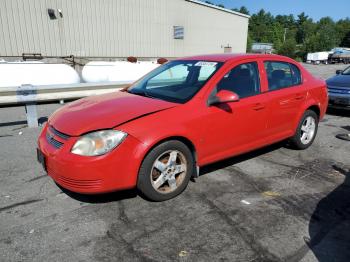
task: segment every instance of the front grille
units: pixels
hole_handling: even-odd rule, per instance
[[[51,135],[48,133],[46,133],[46,138],[48,143],[54,146],[55,148],[59,149],[65,144],[57,140]]]
[[[65,141],[67,141],[70,137],[70,136],[59,131],[52,126],[50,125],[47,130],[46,136],[47,142],[56,148],[59,149],[64,145]]]
[[[350,94],[350,90],[340,89],[328,89],[330,93],[345,94]]]
[[[59,137],[64,140],[68,140],[70,137],[70,136],[61,132],[57,130],[52,126],[49,126],[49,130],[55,135]]]

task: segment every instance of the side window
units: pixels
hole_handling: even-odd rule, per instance
[[[247,63],[237,66],[227,73],[220,81],[217,86],[217,91],[223,90],[227,90],[232,91],[239,95],[240,98],[243,98],[256,95],[260,93],[260,79],[258,70],[258,66],[256,62]]]
[[[269,90],[271,91],[293,86],[301,84],[301,74],[299,69],[294,65],[289,63],[284,62],[280,62],[268,61],[264,63],[265,68],[268,78]]]
[[[290,64],[292,75],[293,86],[294,85],[299,85],[303,82],[302,81],[301,73],[298,67],[292,64]]]

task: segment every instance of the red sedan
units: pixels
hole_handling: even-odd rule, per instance
[[[289,58],[273,55],[242,55],[222,54],[190,57],[171,61],[153,71],[123,91],[81,99],[66,105],[52,115],[43,129],[38,141],[38,157],[49,175],[61,186],[72,191],[89,194],[107,192],[136,187],[147,198],[154,201],[162,201],[175,197],[185,189],[191,177],[197,175],[202,166],[287,139],[298,149],[306,149],[314,142],[319,120],[323,118],[327,107],[328,96],[325,82],[315,78],[298,63]]]

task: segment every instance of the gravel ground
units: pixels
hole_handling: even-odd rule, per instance
[[[36,161],[35,148],[40,129],[28,129],[25,125],[25,116],[23,107],[0,108],[0,261],[289,261],[349,261],[350,255],[350,143],[336,139],[335,135],[340,132],[350,132],[349,111],[331,111],[321,123],[318,135],[313,146],[306,151],[295,151],[287,148],[281,143],[203,168],[200,177],[190,184],[183,194],[170,201],[159,203],[146,202],[132,190],[97,196],[85,196],[63,191],[47,176]],[[344,65],[307,65],[308,70],[321,77],[327,78]],[[55,104],[39,106],[39,116],[46,117],[61,105]]]
[[[330,77],[334,75],[335,75],[336,70],[343,70],[349,66],[350,65],[340,64],[332,64],[326,65],[322,64],[318,65],[314,65],[305,63],[301,64],[310,72],[319,77],[325,80]]]

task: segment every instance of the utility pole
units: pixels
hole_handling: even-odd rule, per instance
[[[288,28],[284,28],[284,39],[283,43],[285,43],[286,39],[286,35],[287,31]]]

